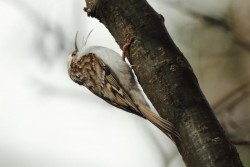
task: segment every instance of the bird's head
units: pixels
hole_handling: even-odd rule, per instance
[[[93,30],[93,28],[88,34],[86,39],[84,43],[83,44],[82,48],[79,50],[77,44],[77,40],[78,32],[76,33],[75,40],[75,44],[74,42],[75,47],[73,51],[69,57],[68,64],[68,68],[70,68],[70,64],[73,62],[77,61],[83,54],[82,53],[84,50],[87,43],[87,41],[89,37]]]

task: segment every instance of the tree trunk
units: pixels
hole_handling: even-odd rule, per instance
[[[164,24],[164,18],[153,10],[149,4],[144,0],[86,0],[87,6],[85,10],[89,16],[95,17],[101,21],[109,30],[114,37],[121,48],[124,44],[125,40],[128,35],[135,38],[130,47],[130,52],[128,59],[132,65],[134,71],[144,91],[158,112],[162,117],[171,121],[179,132],[181,136],[181,140],[175,139],[178,149],[182,156],[184,161],[188,167],[198,167],[205,166],[210,167],[214,166],[223,167],[237,167],[242,165],[237,152],[234,146],[229,141],[214,115],[209,105],[201,91],[196,78],[189,64],[186,59],[178,48],[174,43],[168,33]]]

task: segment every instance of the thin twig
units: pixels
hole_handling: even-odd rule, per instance
[[[245,82],[238,87],[234,89],[222,98],[216,102],[216,103],[212,105],[212,107],[214,110],[214,111],[220,107],[222,105],[228,100],[232,97],[237,93],[243,90],[248,86],[249,86],[250,82],[250,80],[249,80]]]
[[[231,139],[232,144],[237,145],[250,145],[250,141],[238,141],[234,140],[236,141],[232,140]]]

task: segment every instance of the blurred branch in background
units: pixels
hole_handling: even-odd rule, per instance
[[[230,33],[233,37],[234,43],[238,45],[244,49],[249,50],[250,48],[250,41],[249,39],[245,40],[241,38],[244,38],[237,32],[240,32],[235,29],[237,28],[241,28],[240,29],[244,28],[244,25],[241,27],[239,27],[237,23],[236,25],[235,23],[244,21],[244,23],[242,23],[248,25],[250,21],[245,21],[245,19],[249,16],[245,13],[244,17],[239,18],[239,14],[237,13],[241,13],[243,12],[238,12],[237,5],[243,6],[244,5],[248,5],[244,8],[248,9],[249,4],[246,0],[244,3],[244,0],[240,2],[232,2],[231,5],[225,14],[220,16],[216,15],[211,14],[213,13],[208,14],[202,13],[191,9],[181,3],[183,1],[179,0],[181,1],[174,1],[176,2],[171,1],[167,1],[165,2],[174,8],[175,8],[184,14],[194,18],[198,19],[206,25],[204,26],[215,26],[220,28]]]
[[[234,144],[241,145],[250,145],[250,134],[249,130],[250,124],[249,108],[243,105],[247,103],[247,99],[249,99],[250,87],[250,81],[248,80],[247,82],[243,83],[238,87],[234,89],[226,95],[220,100],[212,106],[216,115],[224,129],[226,130],[231,139]]]
[[[54,81],[55,76],[52,76],[56,73],[54,68],[60,68],[60,73],[67,74],[66,68],[68,56],[71,51],[73,47],[74,41],[72,34],[68,33],[73,29],[76,29],[81,18],[81,16],[76,13],[72,13],[72,16],[67,16],[72,19],[67,20],[63,20],[67,18],[57,10],[60,6],[59,7],[57,2],[30,2],[25,0],[10,0],[5,2],[12,6],[21,13],[28,22],[30,22],[33,27],[31,30],[27,25],[27,31],[30,31],[31,36],[30,37],[32,41],[31,46],[26,50],[31,49],[29,55],[24,55],[30,57],[30,62],[33,61],[33,64],[37,64],[36,69],[30,72],[34,73],[29,76],[29,81],[35,88],[39,88],[38,92],[42,95],[46,94],[45,92],[49,93],[52,96],[59,96],[63,94],[75,94],[76,96],[80,96],[81,92],[75,92],[59,83]],[[70,10],[77,11],[75,8],[79,6],[74,2],[67,7],[72,9]],[[72,28],[67,28],[69,27],[64,25],[67,24],[68,21]],[[46,10],[48,7],[54,10],[47,10]],[[59,20],[57,15],[61,15]],[[26,41],[23,38],[22,41]],[[44,73],[39,73],[42,71]],[[55,10],[56,12],[52,11]],[[70,93],[68,92],[73,91]]]
[[[238,96],[238,98],[232,101],[236,101],[234,102],[230,101],[229,103],[234,106],[238,104],[238,102],[242,100],[244,98],[248,97],[249,93],[248,91],[250,83],[249,79],[247,82],[243,83],[238,87],[234,89],[226,95],[221,99],[214,104],[212,106],[215,111],[215,113],[219,114],[219,112],[223,112],[219,108],[225,105],[225,103],[228,103],[228,101],[237,96]],[[236,95],[239,94],[241,95]],[[229,107],[232,108],[234,107]]]
[[[32,22],[35,28],[35,36],[33,36],[34,40],[33,46],[36,51],[37,55],[30,55],[39,57],[42,62],[50,66],[57,61],[61,57],[65,58],[67,52],[71,50],[73,43],[72,37],[68,37],[68,34],[63,25],[61,20],[57,19],[52,19],[49,17],[47,17],[47,13],[43,13],[47,11],[45,10],[37,10],[35,6],[30,3],[25,1],[26,0],[8,0],[10,1],[6,1],[16,7],[17,10],[20,10],[21,13],[26,16],[29,21]],[[78,18],[78,22],[80,17],[81,16],[79,16],[75,14],[74,18]],[[76,5],[72,5],[73,8]]]

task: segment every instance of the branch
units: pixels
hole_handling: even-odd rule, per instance
[[[210,107],[201,91],[196,78],[189,64],[183,55],[176,46],[169,35],[164,25],[164,21],[163,17],[154,11],[145,0],[119,0],[119,4],[117,0],[86,0],[87,6],[85,10],[89,16],[95,17],[101,21],[109,30],[114,37],[121,49],[128,34],[135,39],[130,47],[130,53],[128,58],[144,91],[162,117],[171,121],[180,132],[182,140],[175,140],[177,146],[187,166],[195,167],[206,166],[242,166],[241,162],[234,146],[229,141],[214,115]]]
[[[250,80],[247,80],[247,81],[243,83],[239,86],[236,88],[232,90],[222,98],[216,102],[216,103],[212,105],[212,107],[215,112],[216,113],[218,113],[222,111],[217,109],[220,108],[222,106],[231,99],[237,95],[235,94],[243,94],[246,89],[250,84]],[[243,98],[245,98],[244,96]],[[219,111],[216,111],[217,110]]]
[[[232,140],[232,142],[231,140],[232,144],[237,145],[241,145],[245,146],[246,145],[250,145],[250,141],[236,141]]]

